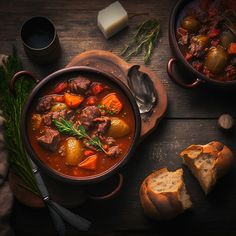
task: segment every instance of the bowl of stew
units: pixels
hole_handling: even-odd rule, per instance
[[[126,85],[112,75],[93,68],[82,66],[77,67],[72,67],[60,70],[37,82],[29,97],[23,109],[21,125],[23,141],[27,151],[32,159],[39,167],[43,171],[65,183],[80,184],[87,184],[101,181],[118,172],[123,165],[131,158],[139,141],[140,136],[141,122],[139,111],[135,99]],[[29,73],[23,72],[15,76],[11,86],[14,86],[15,81],[23,74],[32,75]]]
[[[215,1],[201,0],[195,0],[191,1],[183,0],[179,0],[172,11],[169,23],[169,37],[170,45],[174,53],[175,57],[170,59],[167,67],[167,71],[171,79],[178,83],[179,85],[190,88],[195,87],[203,82],[223,87],[231,87],[236,85],[236,5],[234,1],[226,0]],[[173,71],[173,65],[176,63],[181,65],[195,77],[194,81],[187,84],[177,78]]]

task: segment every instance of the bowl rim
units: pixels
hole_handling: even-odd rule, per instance
[[[185,66],[191,72],[196,75],[197,78],[206,82],[216,85],[225,86],[229,86],[236,85],[236,80],[230,81],[224,82],[226,81],[220,81],[208,78],[202,73],[196,70],[184,57],[179,47],[176,37],[176,27],[177,21],[179,17],[179,12],[183,10],[183,9],[187,7],[185,5],[191,1],[188,0],[179,0],[174,6],[171,12],[170,18],[169,21],[169,40],[171,48],[174,52],[176,57],[180,60],[181,64]]]
[[[141,127],[141,116],[137,105],[135,99],[132,94],[129,88],[123,82],[113,75],[98,69],[86,66],[75,66],[58,70],[44,78],[34,87],[27,100],[24,106],[21,117],[21,135],[27,151],[30,157],[38,166],[40,170],[42,170],[55,178],[64,182],[80,184],[95,183],[105,179],[114,174],[117,173],[120,168],[124,166],[133,154],[138,144],[140,139]],[[114,85],[118,87],[127,98],[132,108],[135,122],[135,130],[134,134],[133,141],[128,151],[124,157],[118,162],[105,171],[95,175],[83,177],[75,177],[64,174],[59,172],[48,166],[40,159],[34,151],[30,143],[28,136],[27,124],[28,118],[27,114],[31,107],[32,102],[35,100],[38,95],[40,90],[47,84],[54,80],[60,76],[69,74],[75,72],[87,72],[102,75],[105,79],[109,79]]]

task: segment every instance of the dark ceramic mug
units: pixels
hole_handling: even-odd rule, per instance
[[[49,63],[54,61],[58,58],[60,51],[60,45],[58,36],[56,30],[52,21],[45,17],[33,17],[25,22],[22,26],[21,31],[21,39],[26,53],[29,57],[31,59],[38,63],[43,64]]]

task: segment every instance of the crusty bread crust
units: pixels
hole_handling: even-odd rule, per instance
[[[217,141],[213,141],[205,145],[192,145],[187,148],[180,153],[180,157],[182,157],[184,161],[184,162],[187,166],[191,167],[193,160],[199,157],[199,155],[204,154],[210,154],[213,158],[214,156],[214,161],[212,169],[213,170],[211,182],[209,186],[204,188],[201,182],[200,182],[206,194],[209,193],[216,183],[218,179],[225,175],[232,168],[234,161],[234,156],[231,150],[225,145],[224,144]],[[192,173],[199,179],[197,176],[197,171],[199,170],[196,170]]]
[[[164,220],[171,219],[175,217],[184,211],[184,208],[179,198],[179,193],[178,193],[184,184],[182,180],[181,184],[180,182],[176,192],[165,192],[159,193],[154,191],[150,186],[150,181],[154,178],[155,178],[159,175],[164,172],[168,172],[167,168],[163,168],[154,172],[148,176],[146,178],[143,182],[140,189],[140,201],[146,215],[153,219],[157,219],[158,220],[162,219]],[[183,172],[181,168],[182,174]]]

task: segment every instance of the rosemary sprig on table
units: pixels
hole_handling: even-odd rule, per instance
[[[130,43],[122,50],[121,55],[125,57],[125,59],[129,60],[131,56],[135,56],[141,53],[142,53],[143,49],[145,50],[144,59],[145,64],[147,64],[150,60],[152,54],[156,44],[157,39],[160,34],[160,24],[157,19],[149,19],[141,24],[138,28],[136,33]]]
[[[85,126],[80,125],[76,128],[72,122],[68,121],[61,117],[60,120],[53,119],[53,123],[58,131],[64,134],[66,134],[77,137],[77,138],[81,139],[85,138],[88,139],[89,143],[97,149],[104,152],[106,155],[107,153],[105,149],[104,151],[103,145],[100,140],[99,137],[90,137],[87,133],[84,127]]]
[[[5,134],[6,143],[8,152],[8,159],[10,166],[16,175],[18,175],[24,184],[20,185],[35,194],[40,196],[40,192],[37,186],[35,178],[32,171],[32,167],[30,162],[29,157],[23,145],[20,132],[20,126],[21,114],[23,105],[29,94],[33,86],[33,82],[28,80],[21,80],[17,82],[16,87],[16,96],[13,96],[9,89],[9,83],[13,75],[18,71],[23,69],[20,59],[17,56],[16,51],[17,50],[13,49],[13,54],[9,56],[4,64],[4,67],[0,65],[0,108],[3,112],[3,115],[6,120],[4,128]]]

